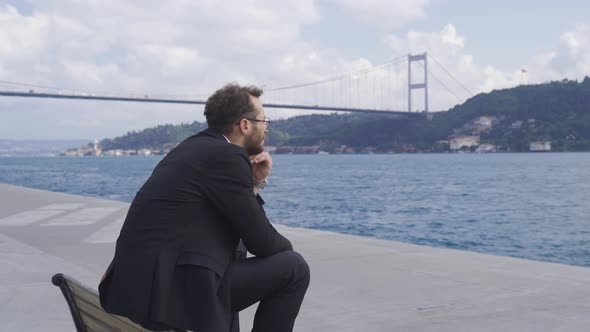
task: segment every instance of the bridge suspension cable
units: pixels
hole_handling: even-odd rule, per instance
[[[465,101],[456,94],[441,80],[429,69],[428,70],[428,74],[431,76],[440,84],[450,93],[454,96],[462,103]],[[423,67],[425,66],[421,63],[419,64]]]
[[[445,68],[442,64],[429,54],[427,55],[441,68],[456,82],[472,97],[475,95],[461,83],[452,73]]]
[[[275,91],[307,87],[320,84],[337,81],[348,78],[353,76],[357,76],[364,75],[388,66],[400,63],[406,60],[406,56],[402,56],[395,59],[385,63],[366,69],[358,70],[345,73],[330,77],[324,79],[311,82],[280,87],[272,88],[266,88],[265,91]]]
[[[0,80],[0,85],[11,87],[16,87],[37,88],[51,90],[60,90],[75,91],[77,90],[59,88],[57,87],[52,87],[40,85],[25,83]]]
[[[399,81],[403,72],[395,70],[395,65],[405,62],[408,58],[404,55],[371,67],[351,71],[309,82],[273,87],[265,87],[265,99],[276,103],[292,105],[300,105],[304,104],[319,108],[326,107],[341,107],[345,108],[392,111],[402,109],[397,103],[403,98],[396,87],[403,85]]]

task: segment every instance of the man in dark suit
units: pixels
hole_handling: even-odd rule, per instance
[[[269,123],[259,98],[263,91],[257,88],[229,84],[214,93],[207,101],[204,112],[209,128],[185,140],[162,159],[146,182],[137,193],[130,207],[116,245],[115,255],[99,286],[101,304],[107,312],[127,317],[149,329],[156,330],[175,329],[222,332],[239,329],[236,313],[259,301],[252,331],[291,331],[310,281],[309,267],[301,255],[294,251],[290,242],[271,225],[263,209],[264,202],[258,193],[265,185],[272,166],[272,158],[262,150]],[[256,257],[245,258],[246,249]]]

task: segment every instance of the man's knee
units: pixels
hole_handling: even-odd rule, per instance
[[[289,269],[295,279],[300,282],[308,285],[310,280],[310,269],[308,264],[302,255],[295,251],[286,251],[281,253],[287,261],[289,266]]]

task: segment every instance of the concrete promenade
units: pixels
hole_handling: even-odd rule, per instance
[[[277,229],[291,240],[295,248],[305,256],[311,268],[312,281],[295,327],[295,331],[372,331],[590,331],[590,269],[586,268],[420,246],[276,225]],[[125,203],[30,189],[0,184],[0,311],[1,331],[74,331],[74,326],[59,289],[51,284],[50,278],[54,273],[63,272],[95,288],[114,251],[114,244],[128,207]],[[255,307],[251,307],[241,314],[241,331],[249,331]]]

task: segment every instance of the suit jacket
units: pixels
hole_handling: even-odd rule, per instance
[[[265,215],[262,199],[253,193],[254,184],[250,160],[244,149],[228,142],[218,130],[207,129],[182,142],[161,160],[134,198],[117,241],[114,257],[99,286],[100,303],[107,312],[127,317],[149,329],[162,330],[172,327],[200,331],[229,332],[232,317],[229,292],[231,279],[224,277],[225,272],[236,257],[236,249],[241,238],[248,252],[263,258],[292,248],[291,243],[274,229]]]

